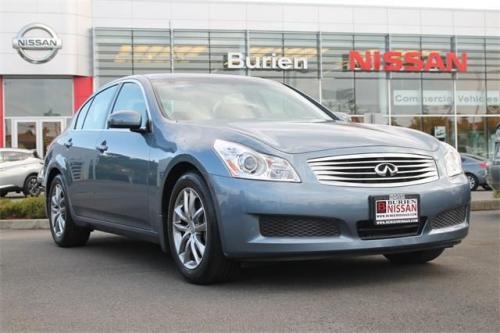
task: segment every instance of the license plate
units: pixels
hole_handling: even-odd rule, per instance
[[[391,194],[391,195],[371,197],[371,215],[375,225],[386,225],[405,224],[418,223],[419,221],[420,208],[419,195],[411,194]]]

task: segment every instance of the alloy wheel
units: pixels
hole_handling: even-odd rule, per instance
[[[27,184],[28,194],[33,196],[37,196],[40,194],[40,190],[38,182],[36,177],[33,177],[29,179]]]
[[[467,176],[469,182],[470,188],[471,190],[475,188],[476,184],[476,181],[474,177],[470,175]]]
[[[51,203],[51,222],[53,231],[56,237],[59,238],[63,235],[66,224],[66,211],[64,193],[62,186],[57,183],[52,191],[51,199],[50,197]]]
[[[204,255],[207,242],[207,224],[205,210],[202,200],[195,190],[191,188],[184,188],[177,196],[175,201],[172,222],[173,236],[176,253],[183,266],[189,269],[194,269],[200,265]]]

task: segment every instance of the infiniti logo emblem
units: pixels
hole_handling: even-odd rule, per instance
[[[391,163],[381,163],[377,165],[374,170],[375,170],[376,174],[383,177],[392,176],[396,175],[398,173],[398,169],[397,166]]]

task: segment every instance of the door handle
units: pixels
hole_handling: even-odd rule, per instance
[[[100,145],[96,146],[96,148],[101,154],[108,150],[108,146],[106,145],[106,141],[103,141]]]
[[[68,141],[64,143],[64,145],[67,149],[68,148],[72,147],[73,143],[72,142],[72,138],[71,138],[69,139],[68,140]]]

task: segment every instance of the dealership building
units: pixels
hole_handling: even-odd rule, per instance
[[[122,76],[147,73],[216,73],[264,77],[285,83],[303,91],[333,110],[350,114],[353,121],[409,127],[426,132],[457,147],[459,151],[491,157],[496,125],[500,123],[500,11],[331,5],[324,1],[282,2],[226,1],[86,0],[7,0],[0,3],[0,147],[20,147],[35,149],[42,155],[53,138],[69,124],[72,114],[92,92],[104,84]]]

